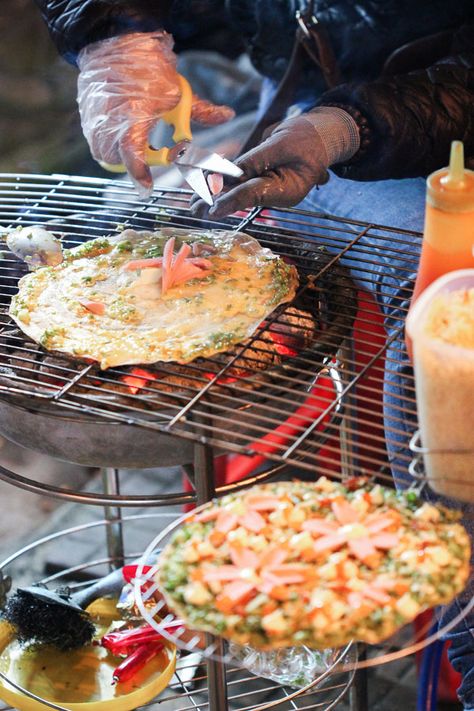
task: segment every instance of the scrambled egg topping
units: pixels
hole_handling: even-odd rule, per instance
[[[48,349],[98,361],[103,369],[119,365],[173,361],[187,363],[200,356],[210,356],[246,339],[278,305],[293,298],[298,281],[295,269],[247,235],[222,231],[190,231],[165,229],[157,232],[138,232],[127,230],[111,237],[92,240],[66,252],[63,262],[57,266],[40,268],[20,281],[18,294],[13,298],[10,313],[24,332]],[[163,295],[161,288],[161,268],[126,269],[126,265],[133,260],[156,260],[163,256],[164,246],[172,233],[178,244],[201,245],[211,266],[202,278],[195,278],[172,287]]]

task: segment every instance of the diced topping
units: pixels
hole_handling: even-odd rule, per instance
[[[278,610],[267,615],[262,618],[262,627],[266,630],[269,635],[284,635],[288,628],[288,624],[285,619],[281,611]]]
[[[190,536],[183,544],[172,543],[165,551],[159,575],[165,595],[168,575],[177,578],[176,567],[182,570],[183,587],[171,591],[167,600],[185,620],[189,616],[190,626],[223,634],[239,643],[268,648],[301,644],[323,648],[341,645],[354,638],[374,643],[391,635],[403,621],[409,621],[423,609],[452,599],[463,586],[469,571],[469,542],[466,532],[455,522],[456,513],[428,504],[407,504],[406,495],[378,487],[374,497],[369,484],[352,482],[350,486],[321,480],[315,483],[282,482],[254,487],[241,495],[230,494],[188,519]]]
[[[185,589],[183,594],[186,601],[191,604],[200,606],[206,604],[212,600],[212,596],[209,590],[201,583],[197,582],[193,582],[188,585]]]
[[[419,604],[415,601],[413,597],[406,592],[400,599],[396,601],[395,606],[398,612],[406,619],[413,619],[417,615],[420,610]]]
[[[427,522],[437,522],[440,516],[439,512],[436,507],[430,504],[424,503],[421,507],[417,509],[414,515],[416,519]]]

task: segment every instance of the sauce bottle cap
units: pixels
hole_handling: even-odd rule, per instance
[[[464,167],[464,159],[463,142],[454,140],[451,145],[450,162],[448,168],[444,168],[433,173],[427,178],[427,202],[434,207],[449,212],[465,212],[474,211],[474,171],[469,170]]]

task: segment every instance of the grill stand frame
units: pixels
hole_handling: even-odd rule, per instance
[[[198,506],[206,503],[216,497],[213,448],[209,445],[196,443],[194,447],[194,473],[196,500]],[[226,673],[225,665],[211,659],[206,659],[206,665],[208,680],[209,704],[210,711],[218,711],[228,708]],[[206,643],[209,647],[213,643],[223,656],[225,643],[223,639],[206,633]]]
[[[189,196],[183,190],[157,189],[150,204],[138,203],[130,196],[131,188],[108,180],[84,179],[64,175],[48,176],[30,176],[4,175],[0,178],[0,193],[6,184],[10,202],[4,211],[5,221],[13,225],[35,222],[45,209],[54,215],[52,222],[57,224],[57,231],[63,231],[62,224],[73,224],[72,234],[77,230],[81,235],[81,222],[84,218],[85,202],[103,210],[103,196],[106,191],[111,190],[110,202],[106,207],[103,217],[96,217],[92,211],[92,221],[87,224],[104,235],[107,230],[102,228],[101,221],[110,223],[110,212],[116,209],[119,215],[125,214],[123,222],[132,227],[135,219],[143,228],[151,225],[150,218],[159,227],[160,219],[166,226],[166,216],[161,220],[159,212],[164,203],[165,212],[167,196],[171,195],[176,213],[185,216],[185,225],[193,226],[193,222],[186,213]],[[283,236],[281,225],[290,227],[290,231],[310,229],[311,234],[319,236],[319,227],[309,227],[304,218],[320,217],[323,241],[327,239],[337,251],[334,262],[351,251],[359,256],[353,258],[369,272],[367,283],[371,283],[373,266],[376,260],[359,242],[363,236],[378,230],[385,231],[382,241],[390,234],[403,238],[392,252],[398,257],[403,252],[405,261],[404,269],[408,273],[411,265],[416,261],[408,244],[415,232],[364,223],[360,221],[289,209],[278,222],[280,227],[275,228],[276,244],[282,244]],[[120,493],[120,472],[116,471],[106,485],[106,490],[103,495],[85,497],[79,492],[69,495],[56,491],[50,491],[49,496],[109,507],[108,520],[102,523],[113,533],[107,537],[110,549],[107,564],[113,564],[116,557],[121,555],[123,540],[117,539],[117,531],[122,532],[126,518],[118,517],[116,507],[139,505],[157,506],[160,502],[148,500],[144,505],[141,497],[122,497]],[[360,402],[352,387],[342,392],[340,398],[344,405],[343,420],[340,430],[342,435],[340,446],[341,465],[346,474],[353,473],[355,465],[374,462],[374,458],[357,452],[357,418],[362,411],[362,424],[370,402],[370,387],[364,386],[360,388]],[[194,472],[203,499],[208,500],[212,495],[210,456],[212,449],[209,443],[195,441],[194,449],[198,472]],[[376,666],[377,660],[369,659],[357,672],[357,680],[351,695],[351,711],[363,711],[366,707],[364,672],[370,666]],[[261,233],[266,240],[266,233],[256,219],[262,211],[257,207],[243,220],[231,222],[232,227],[244,230],[248,227],[251,234],[258,238]],[[38,487],[19,476],[0,468],[0,479],[35,493],[46,493]],[[286,466],[281,459],[286,457],[291,465],[297,464],[293,455],[296,447],[292,445],[282,457],[269,457],[269,461],[280,462],[270,471],[280,473]],[[355,378],[351,376],[351,368],[354,364],[354,356],[348,347],[346,355],[349,365],[346,383],[358,383],[369,365],[364,367]],[[313,426],[308,426],[297,442],[297,446],[311,444],[310,438],[314,433]],[[12,561],[41,542],[37,541],[0,564],[0,573]],[[68,202],[72,183],[74,191],[79,185],[79,198],[75,193],[73,205],[77,206],[78,214],[73,216]],[[161,506],[173,503],[191,503],[195,499],[190,495],[187,500],[175,497],[162,500]],[[222,700],[221,678],[216,677],[216,688],[212,698]],[[329,235],[324,231],[327,218],[340,227],[330,227],[333,231]],[[374,364],[386,351],[388,340],[373,357]],[[371,344],[371,331],[366,331],[363,341],[366,350]],[[321,473],[327,472],[324,460],[319,467]],[[31,203],[24,205],[25,192],[27,201],[32,195]],[[340,697],[326,708],[334,708]],[[228,223],[216,227],[230,228]],[[395,418],[392,427],[396,428],[398,422]],[[214,711],[223,711],[222,707],[215,707]],[[248,485],[253,480],[247,480],[243,485]],[[45,702],[46,706],[60,707]],[[238,451],[235,446],[228,451]],[[120,207],[113,207],[115,200]],[[55,580],[55,576],[50,576],[49,581]],[[152,213],[156,205],[158,212]],[[412,400],[405,404],[410,407]],[[347,241],[348,233],[351,241]]]
[[[97,496],[97,505],[103,505],[105,524],[105,540],[109,570],[121,567],[126,561],[123,533],[122,501],[120,482],[120,470],[111,467],[100,470],[104,497]],[[208,698],[207,704],[209,711],[224,711],[229,708],[226,665],[217,658],[226,656],[226,642],[221,638],[206,633],[206,644],[215,648],[216,658],[206,658],[206,667]],[[216,494],[213,448],[210,444],[195,442],[193,446],[194,452],[192,478],[196,496],[192,498],[198,506],[206,503],[215,498]],[[363,669],[352,673],[353,683],[348,683],[350,711],[365,711],[368,707],[367,684],[367,670]],[[345,463],[351,460],[353,453],[350,438],[343,436],[340,443],[341,469],[345,471]],[[339,370],[344,373],[344,360],[347,354],[353,351],[352,339],[347,339],[338,352]],[[68,711],[59,705],[48,702],[14,684],[18,690],[58,711]],[[63,498],[83,503],[83,495],[78,491],[56,494],[56,498]],[[0,479],[15,486],[15,480],[18,476],[0,467]],[[341,432],[345,430],[344,426],[346,402],[345,396],[340,403],[340,422]],[[270,469],[270,478],[284,471],[288,465],[276,465]],[[38,493],[32,483],[29,487],[23,483],[22,488]],[[271,708],[274,704],[257,704],[257,709]],[[248,486],[250,482],[246,479],[240,486]],[[0,673],[0,678],[10,682],[6,676]],[[324,440],[324,432],[321,437],[321,447]],[[344,375],[340,379],[344,383]],[[333,708],[332,704],[326,708]]]

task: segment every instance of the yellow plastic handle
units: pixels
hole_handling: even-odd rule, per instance
[[[181,90],[181,96],[177,105],[172,109],[162,116],[162,120],[175,128],[174,132],[172,137],[175,143],[185,140],[190,141],[192,138],[190,123],[192,107],[192,90],[190,84],[182,75],[178,75],[178,78]]]
[[[192,136],[190,124],[192,105],[192,90],[190,84],[182,75],[178,75],[178,78],[181,90],[181,96],[176,106],[161,117],[161,120],[174,127],[174,130],[172,138],[175,143],[185,140],[191,140]],[[170,164],[168,157],[169,153],[169,149],[165,147],[156,150],[149,147],[145,154],[146,163],[151,166],[166,166]],[[121,173],[127,172],[124,164],[113,164],[100,162],[101,167],[110,172]]]

